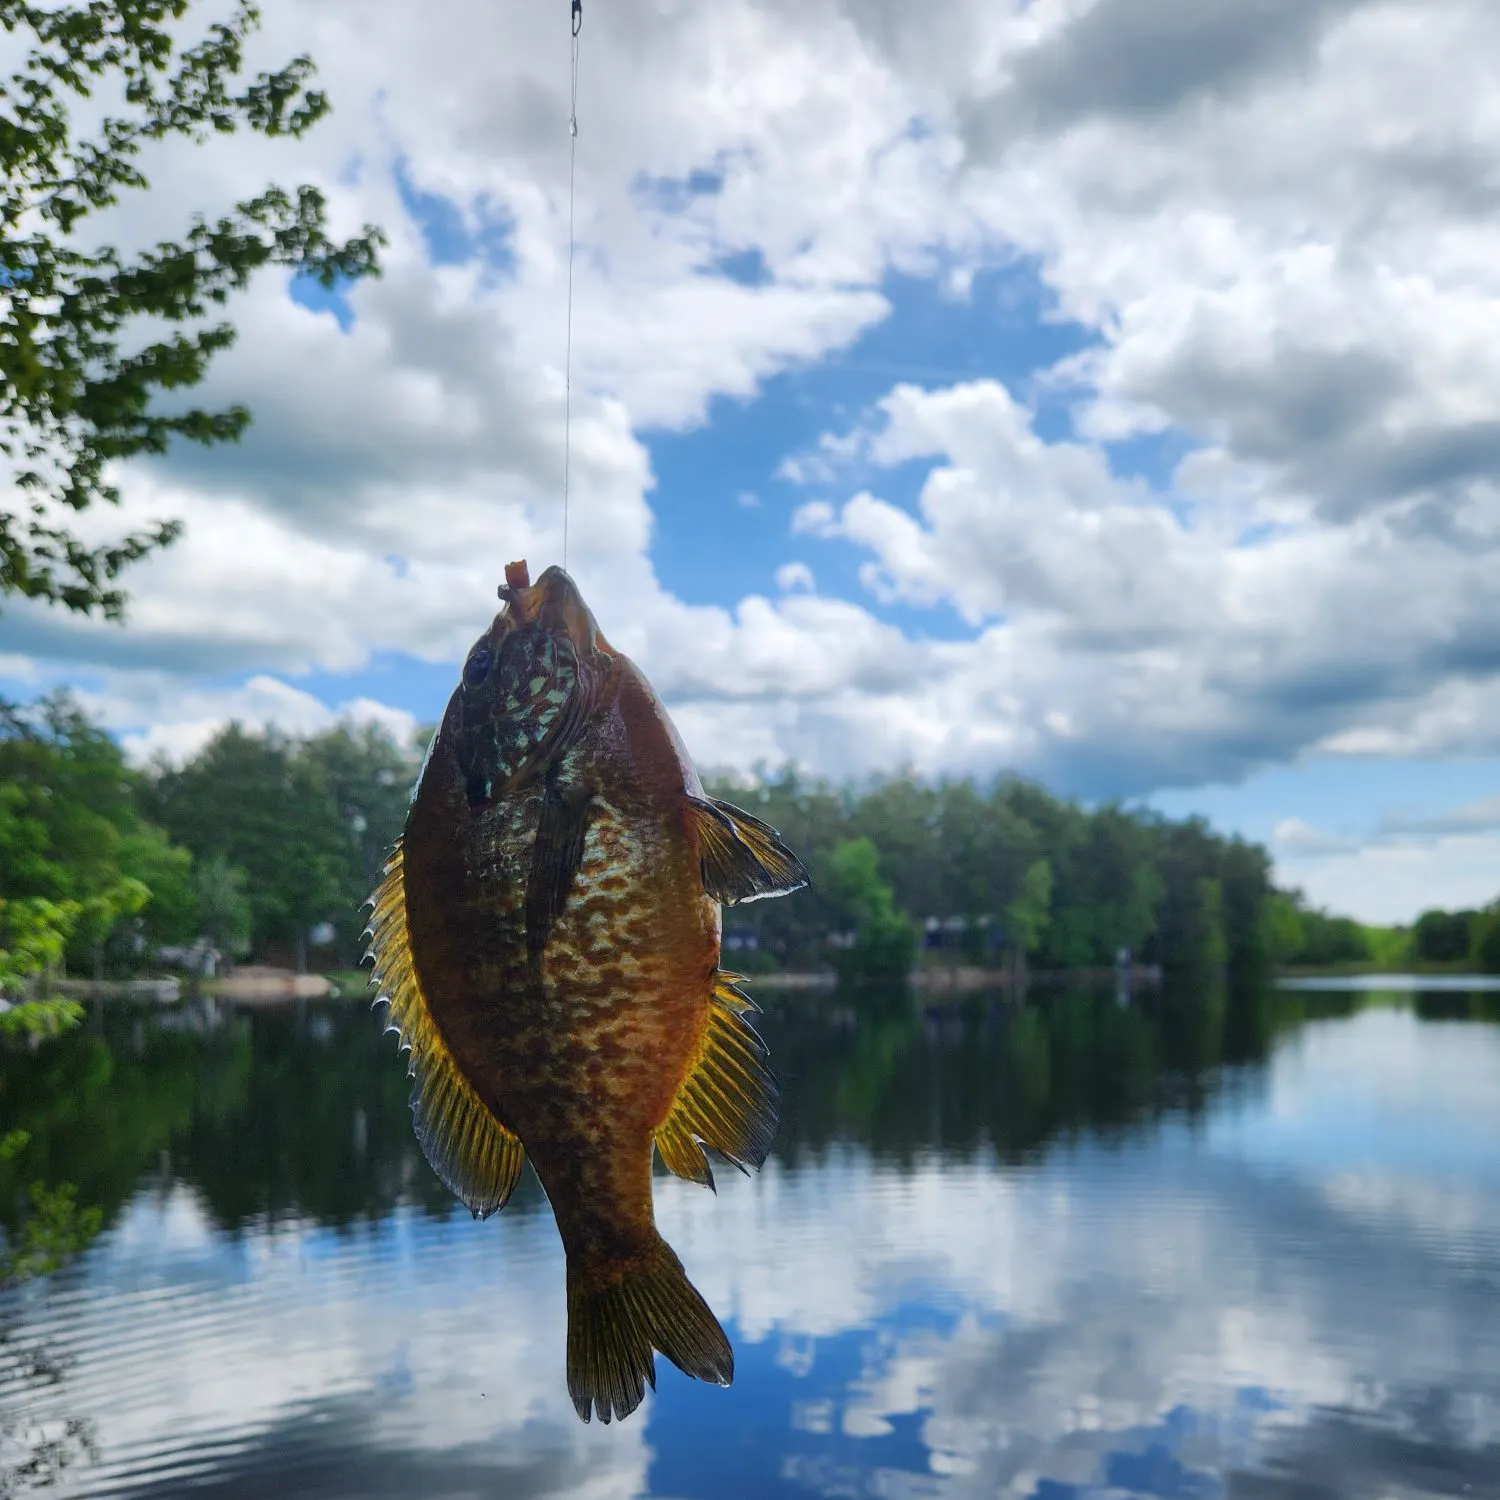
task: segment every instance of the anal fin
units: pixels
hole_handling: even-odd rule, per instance
[[[712,1187],[713,1176],[702,1146],[708,1145],[742,1169],[761,1166],[774,1140],[778,1121],[778,1091],[775,1079],[764,1061],[766,1048],[746,1017],[754,1004],[735,986],[738,976],[717,970],[710,997],[708,1022],[697,1052],[665,1122],[656,1132],[655,1141],[665,1166],[676,1175]]]
[[[373,908],[369,932],[374,965],[372,978],[389,1007],[389,1030],[397,1031],[401,1046],[409,1050],[409,1073],[414,1080],[410,1100],[416,1137],[436,1175],[481,1219],[506,1204],[520,1175],[524,1154],[520,1140],[494,1118],[460,1070],[439,1031],[421,987],[411,949],[406,911],[402,849],[398,843],[371,903]]]
[[[688,797],[689,813],[698,834],[702,877],[706,893],[726,906],[789,893],[809,885],[810,875],[799,859],[786,847],[775,830],[757,818],[724,802]]]

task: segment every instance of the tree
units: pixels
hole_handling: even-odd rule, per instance
[[[1471,910],[1448,911],[1434,909],[1423,912],[1414,926],[1412,940],[1415,956],[1422,961],[1440,963],[1460,962],[1469,959],[1481,913]]]
[[[1271,861],[1265,849],[1236,837],[1221,848],[1222,910],[1226,955],[1230,967],[1242,974],[1263,972],[1270,966],[1272,942],[1267,900],[1271,888],[1270,873]]]
[[[0,702],[0,915],[1,985],[18,990],[65,954],[69,962],[102,970],[106,944],[121,921],[146,909],[158,882],[168,907],[180,889],[189,861],[186,851],[172,849],[163,832],[143,822],[138,809],[139,775],[128,768],[118,744],[89,722],[65,693],[22,710]]]
[[[97,546],[72,529],[71,514],[120,498],[105,476],[108,465],[140,453],[161,454],[174,436],[207,444],[239,438],[251,418],[244,407],[159,409],[154,394],[197,386],[213,356],[234,342],[233,325],[200,321],[266,265],[285,266],[328,287],[376,273],[380,232],[370,227],[339,246],[327,236],[324,197],[315,189],[269,187],[212,222],[199,215],[180,238],[127,258],[111,247],[80,248],[80,227],[91,213],[115,203],[121,191],[149,186],[137,162],[143,145],[175,136],[198,142],[245,128],[269,137],[299,137],[329,111],[326,96],[308,86],[314,64],[304,55],[238,90],[245,37],[259,25],[258,9],[246,0],[195,45],[180,49],[169,27],[189,9],[189,0],[97,0],[74,5],[0,0],[0,28],[31,41],[23,69],[0,84],[0,452],[11,466],[25,508],[0,509],[0,595],[13,594],[119,619],[126,597],[112,583],[122,568],[175,539],[181,527],[172,520]],[[125,111],[105,117],[93,139],[75,138],[69,103],[91,98],[97,86],[120,83]],[[191,325],[122,354],[120,336],[154,323]]]
[[[1006,908],[1007,935],[1019,964],[1039,945],[1049,925],[1053,880],[1051,867],[1046,859],[1038,859],[1027,868],[1018,893]]]
[[[78,909],[71,903],[57,903],[42,897],[19,898],[0,896],[0,999],[25,993],[34,977],[59,962],[72,931]]]
[[[140,935],[149,947],[190,944],[200,933],[195,874],[191,853],[171,843],[162,829],[144,823],[137,831],[126,834],[120,841],[119,858],[124,873],[140,882],[150,894],[141,914]]]
[[[1472,949],[1468,956],[1479,971],[1488,974],[1500,974],[1500,901],[1473,915],[1472,928]]]
[[[841,953],[840,971],[845,978],[904,978],[910,971],[916,952],[916,933],[909,919],[896,909],[890,886],[880,877],[880,855],[871,839],[863,837],[840,843],[830,862],[829,879],[830,893],[839,904],[843,922],[855,930],[855,945]]]
[[[1169,969],[1195,974],[1210,973],[1228,961],[1228,945],[1224,928],[1223,884],[1221,879],[1222,841],[1215,839],[1204,820],[1195,816],[1177,824],[1165,825],[1160,832],[1158,858],[1164,888],[1154,942],[1161,962]]]
[[[364,946],[362,936],[368,916],[364,905],[379,882],[384,865],[404,825],[419,759],[414,746],[401,747],[382,729],[372,724],[359,728],[342,725],[304,742],[295,753],[299,767],[326,786],[344,835],[334,847],[337,902],[328,915],[335,928],[338,956],[347,965],[353,965]]]
[[[1305,927],[1302,918],[1302,899],[1300,891],[1292,892],[1274,891],[1266,898],[1264,918],[1269,952],[1274,963],[1293,963],[1297,961],[1306,941]]]
[[[1299,912],[1303,936],[1301,945],[1290,961],[1298,964],[1318,967],[1344,963],[1368,961],[1372,955],[1366,929],[1351,918],[1333,916],[1323,910],[1306,909]]]
[[[252,937],[252,908],[246,889],[245,871],[231,864],[222,854],[215,853],[200,862],[196,870],[195,888],[199,931],[219,952],[238,957],[249,951]]]
[[[346,897],[340,874],[350,853],[350,838],[321,767],[302,756],[296,743],[275,733],[254,735],[231,723],[185,768],[162,774],[149,789],[149,803],[157,820],[201,862],[217,855],[246,872],[253,923],[253,946],[264,955],[272,947],[302,966],[308,931],[314,924],[340,916]]]

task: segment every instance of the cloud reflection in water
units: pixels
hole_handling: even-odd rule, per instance
[[[1005,1165],[982,1143],[958,1150],[915,1138],[901,1161],[857,1138],[791,1139],[758,1179],[723,1174],[718,1198],[663,1178],[658,1193],[661,1226],[737,1343],[738,1377],[729,1393],[688,1383],[663,1364],[660,1391],[636,1421],[606,1429],[576,1423],[562,1380],[562,1258],[549,1213],[535,1202],[483,1224],[400,1205],[342,1229],[284,1213],[226,1233],[191,1181],[142,1184],[98,1248],[26,1306],[29,1329],[78,1355],[57,1403],[95,1416],[103,1461],[74,1477],[78,1495],[162,1494],[189,1480],[201,1495],[620,1497],[835,1495],[894,1497],[1342,1497],[1480,1494],[1500,1490],[1500,1182],[1493,1160],[1493,1099],[1500,1096],[1500,1029],[1375,1008],[1284,1033],[1260,1075],[1210,1079],[1201,1113],[1173,1112],[1106,1140],[1087,1132]],[[944,1079],[975,1038],[912,1027],[905,1043]],[[795,1082],[804,1093],[840,1085],[810,1067]]]

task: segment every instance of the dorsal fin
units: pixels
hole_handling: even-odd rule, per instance
[[[755,817],[727,803],[688,796],[689,811],[699,836],[702,877],[706,893],[726,906],[793,892],[808,885],[811,877],[800,861],[781,841],[776,831]]]
[[[401,1046],[409,1050],[409,1075],[414,1079],[411,1102],[416,1137],[435,1173],[480,1219],[504,1207],[519,1177],[524,1155],[520,1139],[495,1120],[457,1066],[434,1021],[418,977],[410,945],[404,894],[403,857],[399,841],[371,903],[373,908],[369,932],[374,960],[373,982],[381,988],[378,1000],[389,1003],[389,1029],[397,1032]]]
[[[755,1006],[736,986],[737,976],[716,970],[710,997],[708,1022],[698,1048],[665,1122],[656,1132],[655,1141],[665,1165],[678,1176],[713,1187],[712,1172],[700,1142],[713,1148],[742,1169],[762,1164],[774,1140],[778,1116],[778,1091],[775,1079],[764,1062],[765,1046],[746,1017]]]

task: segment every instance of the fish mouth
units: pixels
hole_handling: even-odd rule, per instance
[[[568,637],[580,656],[590,656],[605,646],[596,621],[571,577],[558,565],[549,566],[534,584],[530,583],[526,562],[522,561],[506,565],[506,582],[497,589],[498,596],[507,606],[504,616],[513,627],[529,627],[539,623],[544,630]]]
[[[507,613],[513,624],[527,626],[536,621],[546,600],[546,584],[550,573],[561,570],[549,569],[535,585],[531,584],[527,562],[523,559],[506,565],[505,582],[497,588],[498,597],[508,606]]]

